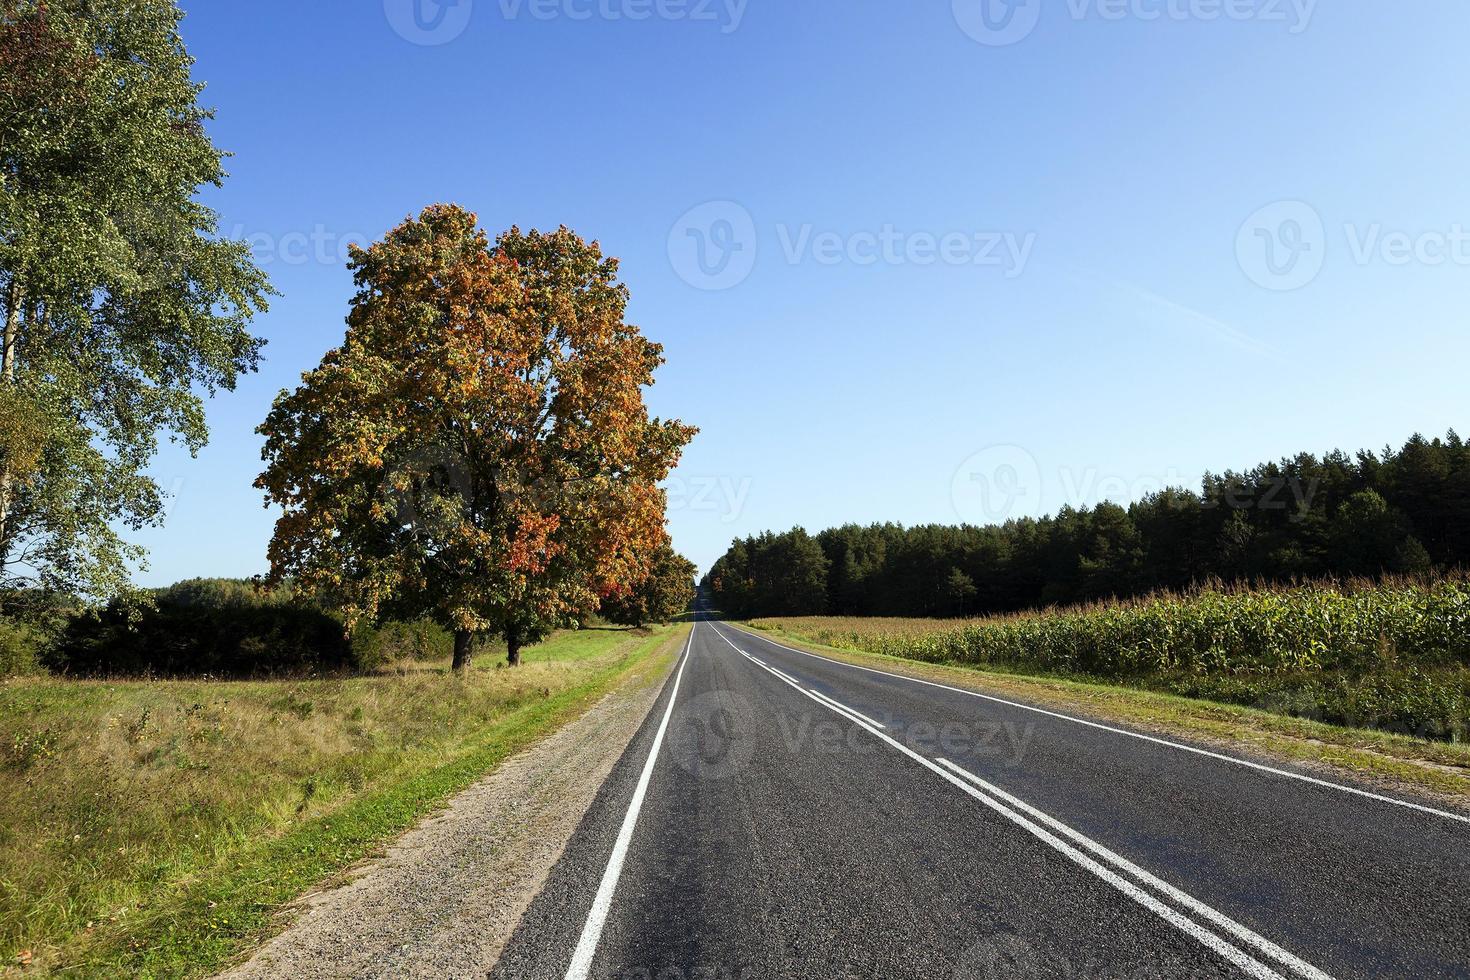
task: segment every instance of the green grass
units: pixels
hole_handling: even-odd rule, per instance
[[[677,626],[645,632],[594,630],[562,634],[528,651],[521,670],[499,669],[487,654],[466,677],[454,677],[441,665],[414,664],[372,677],[272,682],[86,682],[20,678],[0,688],[0,961],[15,970],[26,951],[32,959],[25,976],[180,977],[208,975],[272,931],[280,906],[386,843],[520,749],[579,714],[624,679],[651,682],[671,660],[686,628]]]
[[[1393,733],[1334,725],[1257,709],[1079,679],[1029,676],[1013,670],[988,670],[965,664],[927,662],[817,642],[812,636],[830,630],[833,617],[794,618],[758,621],[760,631],[789,645],[839,660],[974,690],[1044,708],[1216,746],[1374,782],[1388,790],[1405,789],[1465,809],[1470,807],[1470,745],[1430,741]],[[881,629],[882,620],[858,621],[864,629]],[[913,624],[937,624],[943,621],[904,621]]]

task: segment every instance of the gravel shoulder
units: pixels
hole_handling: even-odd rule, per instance
[[[221,975],[224,980],[276,980],[280,978],[441,978],[489,974],[522,915],[541,888],[608,775],[640,727],[671,673],[672,658],[657,657],[583,715],[530,749],[510,759],[486,779],[455,798],[444,812],[413,829],[377,858],[361,864],[332,887],[306,895],[292,910],[292,923],[243,964]]]

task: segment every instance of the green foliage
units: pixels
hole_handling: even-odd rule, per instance
[[[219,238],[217,215],[196,200],[199,189],[223,182],[222,155],[204,132],[207,119],[177,27],[182,14],[171,0],[0,0],[0,302],[5,320],[0,343],[0,580],[20,578],[51,588],[103,599],[127,591],[128,565],[144,556],[123,534],[159,521],[163,492],[146,471],[164,431],[196,452],[208,438],[201,395],[232,388],[241,373],[255,369],[261,343],[246,330],[271,290],[243,244]]]
[[[1317,584],[1278,590],[1212,589],[1186,595],[1165,594],[1143,600],[952,624],[895,620],[813,621],[804,631],[818,642],[915,660],[1032,673],[1093,678],[1266,709],[1344,725],[1383,729],[1435,739],[1470,740],[1470,581],[1348,586]]]
[[[101,609],[83,612],[70,621],[47,656],[48,665],[55,671],[76,675],[245,676],[344,670],[356,666],[354,651],[339,620],[320,609],[295,601],[286,593],[257,593],[250,583],[225,580],[194,580],[149,593],[139,599],[118,599]]]
[[[744,618],[754,615],[821,615],[828,607],[830,560],[819,543],[799,527],[784,534],[765,533],[734,543],[731,549],[714,567],[706,578],[716,605],[727,613]]]
[[[26,623],[0,618],[0,678],[32,674],[41,671],[41,659],[45,646],[45,637],[38,629]]]
[[[1281,583],[1327,577],[1377,577],[1386,574],[1422,575],[1470,565],[1470,450],[1453,430],[1443,439],[1411,438],[1400,451],[1297,457],[1236,474],[1206,477],[1199,493],[1171,488],[1125,507],[1112,503],[989,527],[850,525],[825,531],[815,537],[826,572],[813,555],[798,572],[787,559],[802,554],[808,537],[803,530],[736,541],[706,579],[714,606],[740,617],[821,614],[933,617],[1005,612],[1144,595],[1160,589],[1181,591],[1209,581]]]
[[[660,547],[654,558],[649,576],[629,591],[602,599],[600,606],[601,616],[614,623],[637,627],[653,622],[668,623],[691,607],[695,594],[694,580],[697,567],[666,544]]]
[[[351,637],[352,656],[359,670],[368,671],[406,661],[426,662],[448,658],[453,652],[453,636],[441,626],[426,619],[410,623],[390,622],[375,626],[360,626]]]
[[[665,496],[659,488],[695,429],[649,416],[642,394],[663,362],[662,349],[624,319],[629,294],[618,278],[618,262],[564,228],[549,234],[509,229],[491,244],[472,214],[455,205],[435,205],[351,258],[358,292],[349,311],[347,336],[295,390],[281,393],[262,427],[266,468],[256,483],[282,511],[270,548],[273,579],[293,578],[305,593],[333,598],[351,627],[380,617],[431,618],[456,634],[457,666],[467,666],[470,639],[489,632],[504,637],[512,665],[522,647],[647,575],[647,557],[664,538]]]

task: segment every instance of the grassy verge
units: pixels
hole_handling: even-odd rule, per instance
[[[181,977],[207,975],[272,931],[280,906],[380,847],[522,748],[579,714],[621,681],[650,682],[670,663],[687,628],[677,626],[646,632],[595,630],[563,634],[528,652],[524,668],[512,671],[484,663],[461,679],[436,664],[360,678],[269,682],[82,682],[24,678],[0,687],[0,751],[4,751],[0,800],[0,943],[7,974],[95,977]]]
[[[847,662],[1008,698],[1040,707],[1246,753],[1257,758],[1301,764],[1320,771],[1372,782],[1388,790],[1403,789],[1462,809],[1470,808],[1470,745],[1431,741],[1374,730],[1347,728],[1245,707],[1080,680],[1038,677],[953,664],[924,662],[815,642],[800,618],[758,621],[762,633],[794,647]]]
[[[1161,593],[1133,600],[962,621],[842,618],[797,620],[809,637],[833,645],[934,663],[949,663],[1032,675],[1086,679],[1248,707],[1345,726],[1373,729],[1451,742],[1470,742],[1470,581],[1458,576],[1428,580],[1325,581],[1281,587],[1208,587],[1181,594]]]

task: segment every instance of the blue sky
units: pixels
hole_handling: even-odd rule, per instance
[[[260,467],[257,426],[274,396],[340,342],[351,284],[339,254],[345,241],[371,239],[429,203],[454,200],[478,212],[486,228],[570,226],[622,259],[634,321],[668,349],[651,406],[703,428],[670,487],[674,543],[704,568],[739,534],[800,524],[815,529],[848,521],[972,522],[1116,499],[1302,450],[1362,449],[1467,425],[1465,286],[1470,279],[1470,209],[1462,59],[1470,8],[1460,0],[1375,4],[1298,0],[1010,0],[953,0],[465,0],[442,10],[431,0],[184,0],[184,32],[233,177],[208,197],[230,234],[251,239],[282,295],[256,327],[270,341],[263,371],[209,404],[213,443],[197,458],[166,448],[154,472],[176,494],[166,527],[140,535],[153,557],[143,583],[261,572],[273,518],[251,484]]]

